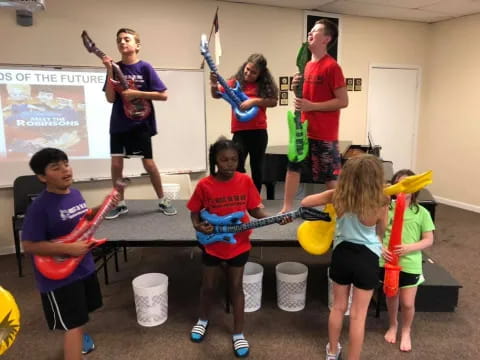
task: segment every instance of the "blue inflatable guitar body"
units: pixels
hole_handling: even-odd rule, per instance
[[[201,218],[214,226],[214,232],[210,234],[206,234],[198,231],[196,233],[198,241],[203,245],[208,245],[218,241],[223,241],[232,244],[236,243],[234,236],[236,233],[281,222],[283,219],[290,218],[294,219],[300,217],[305,220],[316,221],[314,220],[332,221],[329,214],[314,208],[306,207],[301,207],[296,210],[281,214],[256,220],[248,223],[242,223],[241,220],[245,213],[240,211],[224,216],[220,216],[210,213],[206,210],[202,210],[200,213]]]

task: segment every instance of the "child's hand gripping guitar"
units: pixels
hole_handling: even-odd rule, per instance
[[[105,243],[108,239],[95,239],[93,235],[103,220],[106,213],[116,206],[118,199],[119,190],[124,188],[127,184],[126,182],[118,182],[116,186],[106,198],[100,206],[94,217],[90,220],[92,213],[91,209],[85,214],[70,234],[51,240],[52,242],[72,243],[81,241],[86,242],[90,250]],[[36,255],[33,257],[36,267],[41,274],[47,278],[53,280],[61,280],[71,275],[83,259],[86,254],[76,257],[40,256]]]

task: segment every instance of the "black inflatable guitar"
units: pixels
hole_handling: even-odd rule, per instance
[[[123,108],[126,115],[129,119],[140,121],[144,119],[150,115],[152,111],[152,107],[151,102],[145,99],[140,99],[138,98],[128,102],[124,97],[123,100]],[[112,61],[112,66],[114,74],[117,80],[110,79],[116,91],[121,94],[124,90],[131,89],[138,90],[135,84],[134,80],[127,80],[121,70],[118,64]],[[89,36],[86,31],[83,31],[81,35],[84,45],[88,52],[93,53],[101,59],[107,55],[100,50]]]

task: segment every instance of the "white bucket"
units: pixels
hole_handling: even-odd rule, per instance
[[[245,298],[245,302],[244,309],[245,312],[253,312],[259,310],[261,306],[262,292],[263,268],[260,264],[255,263],[251,262],[247,262],[244,268],[243,281],[243,290]]]
[[[303,264],[295,262],[285,262],[277,265],[276,266],[277,303],[279,308],[285,311],[290,311],[292,312],[304,309],[306,300],[306,291],[307,285],[308,267]]]
[[[147,327],[156,326],[162,324],[167,320],[168,314],[168,278],[165,274],[157,273],[149,273],[136,277],[132,282],[132,284],[134,293],[137,321],[140,325]]]
[[[180,188],[180,184],[172,183],[170,184],[162,184],[162,186],[164,194],[165,197],[170,200],[175,200],[179,198]]]
[[[333,289],[333,282],[329,275],[330,269],[330,268],[327,269],[328,287],[328,306],[330,310],[332,309],[333,305],[334,298]],[[350,315],[350,311],[351,307],[353,292],[353,288],[350,284],[350,291],[348,301],[347,309],[345,313],[346,316]]]

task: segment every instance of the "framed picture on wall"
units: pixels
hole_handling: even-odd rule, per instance
[[[309,11],[304,11],[304,38],[306,42],[308,33],[314,25],[316,21],[324,18],[329,20],[336,24],[338,29],[338,38],[329,44],[328,53],[334,58],[338,61],[340,61],[340,56],[339,52],[342,34],[341,27],[341,19],[340,15],[319,12]]]

